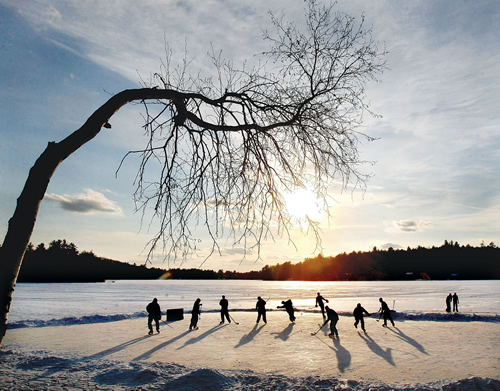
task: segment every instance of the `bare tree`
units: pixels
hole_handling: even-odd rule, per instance
[[[171,68],[168,55],[161,73],[155,74],[143,88],[123,91],[115,95],[90,116],[83,126],[58,143],[51,142],[33,166],[20,196],[0,253],[0,345],[6,330],[9,308],[19,269],[34,226],[39,206],[52,175],[59,164],[84,144],[94,138],[122,106],[133,101],[144,105],[147,142],[145,147],[127,154],[140,154],[141,162],[136,179],[137,188],[134,195],[139,211],[152,209],[159,222],[158,232],[150,242],[150,256],[159,244],[169,257],[183,257],[196,249],[197,239],[190,227],[197,224],[206,230],[212,241],[212,251],[218,251],[220,238],[229,238],[247,248],[259,248],[263,239],[275,235],[288,235],[292,222],[284,204],[283,192],[312,183],[318,195],[324,198],[334,179],[363,185],[366,178],[357,170],[360,162],[357,145],[360,136],[370,138],[358,131],[364,113],[369,112],[364,93],[366,82],[375,78],[384,68],[383,54],[362,22],[309,0],[307,4],[305,31],[271,14],[273,33],[265,32],[264,37],[270,44],[270,49],[262,55],[268,62],[248,70],[238,70],[214,52],[211,57],[217,71],[216,78],[191,77],[185,64]],[[160,174],[152,180],[148,175],[151,171]]]

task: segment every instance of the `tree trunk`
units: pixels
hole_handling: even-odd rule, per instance
[[[31,169],[23,190],[17,201],[15,212],[9,221],[7,233],[0,249],[0,348],[7,329],[8,314],[17,278],[36,220],[40,204],[44,196],[51,178],[59,164],[83,145],[95,137],[113,114],[126,104],[134,100],[165,99],[177,99],[181,94],[175,91],[144,88],[145,89],[124,90],[111,98],[90,116],[84,125],[59,143],[51,142],[37,160]]]

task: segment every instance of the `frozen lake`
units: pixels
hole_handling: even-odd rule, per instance
[[[19,283],[16,288],[8,322],[13,326],[18,322],[30,321],[34,326],[52,319],[92,317],[99,316],[104,318],[115,315],[128,317],[145,315],[145,306],[156,296],[163,311],[169,308],[184,308],[184,312],[190,312],[194,301],[199,297],[203,305],[202,311],[218,311],[221,295],[225,295],[229,302],[229,309],[235,311],[254,311],[257,295],[268,301],[267,309],[274,309],[284,300],[290,298],[299,311],[314,311],[315,297],[318,291],[330,301],[330,306],[340,313],[350,313],[359,301],[370,313],[379,310],[378,298],[383,297],[386,302],[399,313],[419,314],[444,313],[446,295],[457,292],[460,302],[459,309],[461,313],[476,314],[500,314],[500,280],[464,281],[405,281],[325,282],[281,281],[239,280],[135,280],[131,281],[121,280],[102,283]],[[95,319],[87,319],[91,322],[100,321]]]
[[[109,281],[104,283],[50,284],[19,283],[16,289],[9,318],[8,347],[0,356],[0,389],[62,389],[235,390],[402,390],[498,390],[498,325],[500,321],[500,281],[297,282],[220,280],[163,280],[159,281]],[[189,313],[197,296],[202,300],[204,313],[199,331],[187,331],[188,315],[183,322],[174,322],[153,337],[147,335],[145,306],[156,296],[164,313],[167,308],[182,308]],[[369,335],[362,334],[352,326],[352,310],[359,301],[370,313],[379,310],[379,297],[383,297],[395,313],[396,328],[385,329],[373,318],[368,320]],[[341,339],[332,340],[324,334],[312,336],[310,331],[315,331],[321,316],[307,313],[318,309],[314,307],[317,291],[321,293],[341,316]],[[267,308],[275,311],[281,300],[291,298],[299,312],[297,325],[288,322],[287,314],[271,313],[268,325],[255,326],[255,306],[257,295],[269,300]],[[240,323],[237,327],[218,325],[221,294],[228,298],[231,316]],[[445,313],[445,297],[455,291],[460,299],[460,314]],[[476,339],[463,338],[464,331]],[[312,375],[308,368],[320,371]]]

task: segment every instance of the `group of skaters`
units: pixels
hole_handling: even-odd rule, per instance
[[[339,317],[335,310],[326,305],[329,301],[318,292],[316,298],[316,302],[315,307],[320,307],[324,322],[318,331],[322,329],[326,324],[330,323],[330,336],[334,337],[338,337],[338,331],[336,327]],[[159,322],[161,319],[161,311],[156,297],[152,302],[147,305],[149,335],[153,335],[153,322],[155,322],[156,332],[160,333]],[[353,312],[355,320],[354,325],[357,329],[359,324],[362,330],[366,332],[364,319],[364,315],[370,316],[370,313],[358,303]],[[189,330],[198,330],[197,325],[201,315],[201,299],[197,298],[194,303],[191,313],[191,318]],[[229,323],[234,320],[229,313],[229,303],[224,294],[219,303],[221,320],[220,324]],[[378,312],[380,316],[384,320],[383,327],[387,327],[387,323],[389,320],[394,328],[394,322],[391,315],[391,310],[384,300],[380,298],[381,307]],[[256,323],[258,324],[261,320],[267,325],[266,310],[266,305],[269,300],[264,300],[259,296],[257,299],[256,308],[258,315]],[[294,323],[296,319],[295,314],[295,310],[292,300],[281,301],[281,305],[276,307],[279,309],[283,308],[287,313],[291,322]]]
[[[446,312],[450,312],[452,311],[451,306],[453,303],[453,312],[458,312],[458,307],[459,301],[458,297],[456,293],[453,294],[453,296],[450,292],[449,294],[446,298]]]
[[[320,307],[324,322],[318,331],[322,329],[330,321],[330,336],[335,337],[339,337],[336,325],[339,319],[338,314],[330,307],[323,304],[330,302],[326,299],[318,292],[317,294],[315,307]],[[356,306],[352,312],[355,319],[354,325],[356,329],[359,323],[362,330],[366,332],[364,320],[364,313],[368,316],[372,315],[359,303]],[[381,306],[378,312],[383,319],[384,320],[383,327],[387,327],[387,321],[389,320],[394,328],[395,324],[392,318],[391,311],[386,302],[381,297],[379,300]]]

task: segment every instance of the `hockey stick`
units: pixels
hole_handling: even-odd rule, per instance
[[[326,323],[325,323],[321,326],[320,327],[316,332],[310,334],[313,336],[317,334],[324,326]]]
[[[167,325],[169,327],[173,329],[173,328],[169,323],[168,325],[168,321],[167,319],[163,320],[160,316],[160,320],[162,321],[162,324]]]
[[[235,321],[233,317],[231,316],[233,315],[229,315],[231,320],[237,325],[239,325],[239,323]]]

